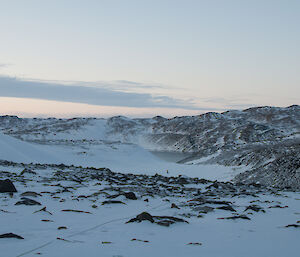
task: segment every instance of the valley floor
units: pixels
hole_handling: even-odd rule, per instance
[[[9,178],[18,190],[12,197],[5,193],[0,194],[0,211],[1,219],[0,234],[13,233],[23,237],[24,239],[0,238],[0,252],[2,257],[36,256],[54,257],[77,256],[145,257],[162,256],[255,257],[268,257],[297,256],[300,250],[299,240],[300,236],[300,193],[279,191],[257,185],[248,186],[231,184],[226,182],[214,182],[203,179],[190,178],[183,176],[139,175],[115,173],[107,169],[91,169],[60,165],[22,165],[14,163],[2,163],[0,175],[0,179]],[[140,222],[125,223],[144,211],[152,215],[155,222],[144,220]],[[37,205],[28,205],[27,199],[35,200]],[[125,195],[129,192],[135,193],[136,200],[132,197]],[[25,173],[19,173],[26,168]],[[164,216],[159,218],[154,216]]]

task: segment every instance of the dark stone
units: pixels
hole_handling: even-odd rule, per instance
[[[127,199],[133,200],[137,200],[137,198],[135,194],[136,193],[130,192],[125,192],[124,195]]]
[[[56,229],[60,230],[64,230],[68,228],[65,226],[61,226]]]
[[[109,201],[104,201],[103,200],[102,205],[111,204],[126,204],[124,202],[115,200],[107,200]]]
[[[13,233],[4,233],[6,234],[2,234],[1,233],[0,238],[11,238],[24,239],[22,236],[17,235]]]
[[[79,213],[92,214],[91,212],[78,210],[69,209],[60,210],[63,212],[72,212]]]
[[[276,205],[268,207],[269,208],[288,208],[288,206],[285,206]]]
[[[21,196],[27,196],[32,197],[43,196],[40,194],[32,191],[29,191],[22,193]]]
[[[251,183],[247,185],[252,186],[257,188],[261,188],[262,185],[258,183]]]
[[[220,209],[229,211],[236,212],[236,211],[232,206],[229,205],[225,206],[218,207],[215,209]]]
[[[284,226],[287,228],[292,227],[299,228],[300,226],[300,225],[296,224],[291,224]]]
[[[188,222],[180,218],[169,216],[153,216],[150,214],[146,212],[144,212],[140,214],[136,216],[137,217],[130,220],[127,222],[126,223],[136,222],[140,222],[146,220],[150,221],[152,223],[156,223],[159,225],[163,226],[167,226],[167,227],[171,224],[175,223],[176,222],[184,222],[188,223]]]
[[[127,222],[126,223],[136,222],[140,222],[144,220],[147,220],[151,222],[152,223],[154,223],[154,220],[152,215],[146,212],[142,212],[142,213],[136,216],[137,217],[130,220]]]
[[[169,220],[174,222],[172,223],[177,222],[182,222],[189,223],[183,219],[175,217],[169,216],[153,216],[154,219],[163,220]]]
[[[218,188],[220,188],[218,187],[222,184],[218,182],[215,182],[210,185],[205,188],[208,189],[209,189],[213,187],[217,189]]]
[[[243,211],[252,210],[256,212],[260,212],[258,211],[265,212],[262,207],[261,207],[257,205],[250,205]]]
[[[172,203],[171,206],[171,208],[181,209],[174,203]]]
[[[15,187],[11,181],[12,180],[7,179],[5,180],[0,180],[0,193],[4,193],[17,192],[16,188]]]
[[[17,202],[15,205],[30,205],[28,206],[36,205],[40,205],[42,204],[34,200],[28,198],[22,197],[24,198],[20,198],[23,200]]]
[[[51,215],[53,214],[47,210],[46,207],[47,206],[44,207],[41,209],[34,212],[34,213],[41,212],[45,212]]]
[[[229,205],[233,203],[229,201],[225,201],[211,200],[207,200],[206,203],[211,204],[225,205]]]
[[[244,215],[235,215],[237,216],[233,216],[224,218],[217,218],[220,219],[233,219],[231,220],[240,219],[251,220],[248,216]]]
[[[189,184],[189,183],[186,178],[182,177],[180,177],[177,179],[177,183],[181,185]]]

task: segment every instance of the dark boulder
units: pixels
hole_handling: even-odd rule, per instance
[[[155,223],[159,225],[168,227],[169,226],[177,222],[184,222],[188,223],[188,222],[180,218],[169,216],[153,216],[150,214],[146,212],[144,212],[140,214],[136,216],[137,217],[130,220],[127,222],[126,223],[136,222],[140,222],[146,220],[150,221],[151,223]]]
[[[41,194],[31,191],[27,191],[23,193],[22,192],[21,196],[25,196],[26,198],[26,196],[31,197],[43,196]]]
[[[13,233],[4,233],[6,234],[2,234],[1,233],[0,238],[11,238],[24,239],[22,236],[17,235]]]
[[[287,228],[292,227],[296,228],[300,228],[300,225],[296,224],[291,224],[284,226]]]
[[[154,220],[152,215],[146,212],[142,212],[142,213],[136,216],[136,218],[134,218],[128,221],[127,223],[136,222],[140,222],[146,220],[151,221],[149,222],[154,223]]]
[[[229,205],[225,205],[225,206],[218,207],[215,209],[220,209],[228,211],[236,212],[236,211],[233,207]]]
[[[234,220],[238,219],[251,220],[248,216],[244,215],[236,215],[234,216],[222,218],[217,218],[219,219],[223,219]]]
[[[34,200],[24,197],[20,199],[22,199],[22,200],[17,202],[15,205],[30,205],[28,206],[36,205],[40,205],[42,204]]]
[[[127,199],[133,200],[137,200],[137,198],[134,192],[125,192],[124,195]]]
[[[180,207],[179,207],[174,203],[172,203],[171,205],[171,209],[172,208],[180,209]]]
[[[103,200],[102,205],[111,204],[126,204],[124,202],[116,200],[106,200],[108,201],[104,201]]]
[[[257,212],[261,212],[259,211],[264,212],[266,211],[261,207],[257,205],[250,205],[243,211],[251,210]]]
[[[17,192],[17,191],[14,185],[11,181],[12,180],[7,179],[5,180],[0,180],[0,193],[10,193]]]

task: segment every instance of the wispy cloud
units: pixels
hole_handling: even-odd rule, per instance
[[[11,64],[5,63],[0,63],[0,69],[3,68],[5,68]]]
[[[120,81],[110,82],[106,84],[104,82],[98,83],[81,82],[77,83],[73,82],[64,83],[51,81],[26,80],[4,76],[0,76],[0,96],[5,97],[31,98],[36,99],[50,100],[66,102],[81,103],[89,104],[93,105],[129,107],[143,108],[146,107],[175,108],[180,108],[194,110],[202,110],[192,103],[180,99],[176,99],[169,96],[158,96],[147,93],[124,92],[117,89],[125,85],[133,85],[136,87],[146,87],[150,85],[129,81]],[[153,87],[157,87],[160,85],[153,85]]]
[[[216,105],[220,105],[227,109],[241,109],[257,106],[252,103],[251,104],[251,99],[248,98],[243,96],[233,96],[231,97],[226,97],[228,98],[222,97],[217,97],[203,98],[199,99],[204,103],[211,103]],[[256,96],[258,95],[253,95]]]

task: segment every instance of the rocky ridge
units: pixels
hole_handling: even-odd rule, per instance
[[[299,179],[300,139],[300,106],[294,105],[286,108],[272,107],[255,107],[240,111],[229,111],[221,113],[215,113],[211,112],[196,116],[175,117],[170,120],[159,116],[150,119],[131,119],[121,116],[112,117],[106,120],[102,119],[88,118],[58,119],[53,118],[45,119],[23,119],[13,116],[0,116],[0,127],[3,133],[7,134],[26,141],[45,144],[82,144],[86,145],[116,142],[138,144],[150,150],[181,152],[190,153],[189,157],[183,159],[179,163],[194,164],[208,163],[229,166],[246,166],[250,169],[245,173],[237,176],[234,181],[246,183],[258,182],[268,186],[278,186],[284,188],[300,189]],[[102,136],[85,136],[74,138],[61,135],[71,134],[75,131],[83,131],[88,127],[97,127],[99,123],[103,124],[104,131]],[[288,160],[292,159],[294,164],[292,167],[285,164],[284,159]]]

